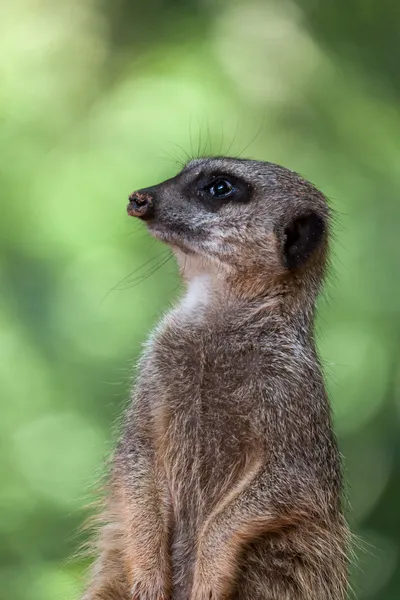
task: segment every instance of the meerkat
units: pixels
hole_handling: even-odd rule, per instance
[[[316,301],[326,270],[331,215],[324,195],[296,173],[275,164],[244,159],[214,157],[191,160],[176,177],[129,195],[128,214],[144,221],[152,235],[173,248],[187,291],[151,334],[139,363],[137,380],[130,406],[125,415],[122,435],[114,454],[98,554],[84,600],[343,600],[348,594],[348,531],[342,508],[342,482],[340,456],[332,426],[330,406],[314,342],[313,327]]]

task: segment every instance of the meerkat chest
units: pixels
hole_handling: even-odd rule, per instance
[[[183,482],[192,480],[197,495],[207,490],[207,503],[212,504],[226,487],[239,476],[250,456],[257,452],[263,441],[260,413],[260,400],[251,369],[245,365],[254,364],[254,357],[245,356],[249,349],[235,337],[225,335],[217,328],[204,327],[194,323],[169,323],[154,339],[147,360],[153,393],[150,410],[156,444],[171,486],[179,497]]]

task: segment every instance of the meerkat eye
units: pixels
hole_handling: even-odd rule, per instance
[[[219,198],[225,198],[232,195],[236,190],[235,186],[227,179],[223,178],[219,178],[204,187],[204,191],[210,195]]]

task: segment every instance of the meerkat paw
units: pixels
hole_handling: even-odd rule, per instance
[[[210,581],[205,581],[199,582],[194,583],[190,597],[190,600],[225,600],[225,595],[220,592],[212,585]]]
[[[230,574],[230,565],[223,562],[219,563],[216,560],[212,561],[205,559],[199,551],[198,561],[195,568],[192,588],[190,596],[190,600],[227,600],[231,595],[233,580]]]
[[[204,588],[195,592],[193,592],[190,598],[190,600],[222,600],[213,590],[208,588]]]
[[[169,600],[170,596],[169,587],[158,573],[154,578],[144,577],[135,577],[136,580],[131,589],[131,600]]]

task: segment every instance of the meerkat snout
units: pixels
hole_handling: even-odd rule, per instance
[[[322,278],[324,269],[329,211],[324,197],[317,189],[294,172],[274,164],[250,160],[219,157],[193,160],[176,176],[150,188],[140,190],[130,196],[128,214],[145,219],[151,233],[168,244],[181,255],[197,256],[225,273],[233,286],[245,293],[247,275],[253,272],[250,294],[262,295],[285,279],[289,281],[293,274],[313,270],[318,280]],[[296,282],[297,288],[300,280],[298,276]]]
[[[129,203],[127,209],[128,215],[138,217],[142,219],[147,219],[151,217],[153,213],[154,204],[153,203],[153,197],[149,193],[145,192],[138,191],[133,193],[129,196]]]

